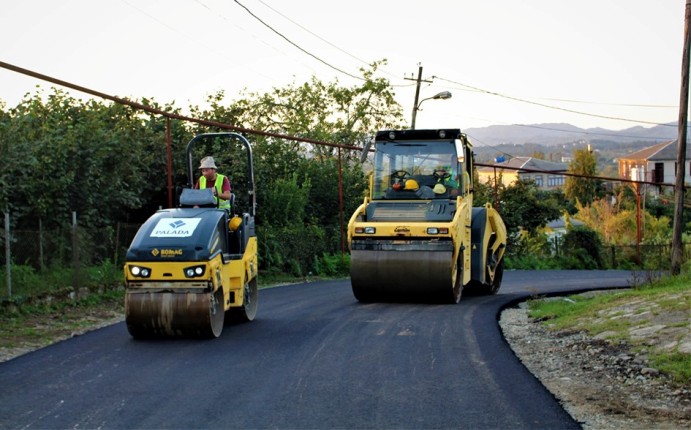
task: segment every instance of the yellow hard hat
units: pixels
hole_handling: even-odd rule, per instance
[[[439,194],[443,194],[446,192],[446,188],[443,184],[439,183],[435,185],[433,189],[434,193]]]
[[[417,181],[413,179],[409,179],[407,180],[406,180],[404,188],[406,190],[415,190],[419,189],[419,185]]]
[[[228,223],[229,230],[233,232],[237,230],[242,223],[242,218],[238,216],[234,216]]]

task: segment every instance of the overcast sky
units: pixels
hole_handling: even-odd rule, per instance
[[[415,77],[421,64],[425,81],[420,92],[420,100],[448,89],[454,96],[449,100],[425,100],[417,117],[417,127],[482,127],[495,124],[568,123],[585,128],[600,127],[618,130],[638,125],[645,127],[678,120],[685,0],[582,0],[569,2],[554,0],[351,0],[345,1],[281,0],[0,0],[0,61],[112,95],[135,98],[152,98],[160,104],[173,102],[180,107],[203,103],[207,95],[223,89],[230,100],[240,97],[243,88],[255,93],[309,80],[312,75],[325,82],[337,80],[343,86],[359,85],[359,69],[376,60],[389,60],[380,75],[389,79],[409,121],[415,94],[414,82],[405,78]],[[11,108],[39,85],[47,91],[53,85],[0,68],[0,98]],[[78,99],[92,97],[75,92]]]

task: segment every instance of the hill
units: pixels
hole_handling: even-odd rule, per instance
[[[585,129],[563,123],[553,123],[522,125],[496,125],[480,128],[469,128],[464,130],[474,144],[477,162],[490,162],[499,156],[512,157],[541,155],[544,159],[558,162],[567,160],[572,154],[574,149],[584,148],[588,145],[600,154],[600,163],[610,164],[621,155],[634,152],[657,143],[676,139],[678,131],[675,122],[647,128],[638,126],[620,130],[611,130],[600,128]]]
[[[510,145],[535,144],[548,146],[565,144],[582,141],[604,140],[619,143],[642,141],[653,142],[661,142],[675,139],[678,132],[675,121],[664,125],[659,125],[647,128],[638,126],[620,130],[611,130],[600,128],[583,129],[569,124],[561,123],[495,125],[479,128],[469,128],[464,130],[473,141],[487,145],[497,145],[506,144]]]

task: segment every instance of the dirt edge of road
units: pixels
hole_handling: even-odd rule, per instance
[[[526,367],[562,404],[567,412],[586,429],[672,429],[691,428],[691,387],[673,382],[658,370],[650,367],[644,354],[634,352],[630,347],[623,343],[617,344],[589,336],[584,332],[549,330],[545,325],[530,319],[524,303],[517,308],[506,309],[501,313],[500,324],[505,338],[516,355]]]

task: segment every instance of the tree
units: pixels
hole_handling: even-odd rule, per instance
[[[499,197],[500,201],[499,210],[510,233],[516,231],[520,228],[532,233],[549,222],[560,217],[562,209],[545,198],[545,194],[539,190],[533,181],[520,179],[500,192]]]
[[[586,205],[590,203],[595,199],[602,196],[602,181],[588,178],[588,176],[595,176],[597,171],[597,161],[593,152],[588,149],[578,149],[574,151],[573,159],[568,168],[568,173],[580,175],[581,176],[567,176],[565,183],[564,192],[565,196],[574,203],[578,201]]]
[[[544,227],[547,223],[560,217],[563,207],[557,204],[555,200],[550,198],[548,193],[539,190],[533,181],[520,179],[510,186],[502,187],[498,190],[499,204],[499,211],[506,225],[509,238],[508,252],[513,253],[522,249],[521,243],[522,237],[528,237],[536,233],[540,227]]]

